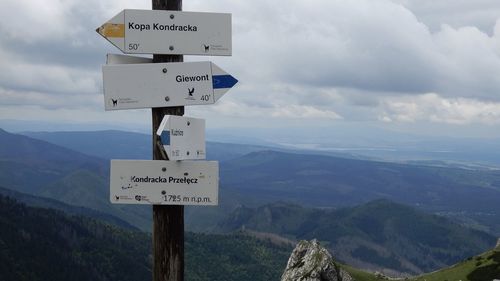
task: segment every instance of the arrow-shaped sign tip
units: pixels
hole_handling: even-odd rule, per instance
[[[101,27],[96,28],[96,31],[97,33],[105,38],[106,38],[104,30],[105,28],[105,24],[103,25],[99,26]]]
[[[125,26],[124,24],[106,23],[96,29],[96,32],[103,36],[105,38],[124,38],[125,34]]]
[[[213,78],[213,88],[216,89],[232,88],[238,81],[237,79],[230,75],[214,75]]]

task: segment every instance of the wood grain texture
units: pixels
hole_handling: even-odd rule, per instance
[[[153,205],[153,281],[184,281],[184,206]],[[161,108],[152,108],[152,130],[153,160],[168,160],[156,132],[162,120],[164,115],[178,115],[182,116],[184,113],[184,107],[163,107]],[[152,0],[152,6],[153,10],[182,10],[182,0]],[[183,55],[169,55],[153,54],[153,63],[170,62],[183,62]]]

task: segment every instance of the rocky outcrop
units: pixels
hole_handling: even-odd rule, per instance
[[[310,241],[300,241],[293,251],[288,261],[287,266],[282,276],[281,281],[354,281],[354,279],[345,271],[336,265],[331,254],[315,240]]]
[[[500,237],[497,241],[495,248],[496,249],[500,249]]]

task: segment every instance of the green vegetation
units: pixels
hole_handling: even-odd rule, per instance
[[[214,230],[214,226],[238,205],[256,206],[281,199],[317,206],[327,207],[360,204],[375,198],[384,197],[455,217],[459,216],[467,222],[491,231],[500,231],[500,191],[500,173],[496,171],[484,171],[387,163],[322,156],[265,151],[250,154],[221,164],[221,206],[214,208],[187,208],[185,225],[196,225],[198,231]],[[439,217],[422,214],[386,201],[379,201],[362,206],[335,211],[328,209],[306,209],[299,206],[262,207],[257,213],[253,208],[239,209],[241,215],[234,215],[221,225],[227,230],[237,229],[244,225],[248,228],[277,233],[288,238],[310,239],[316,238],[333,250],[336,257],[347,257],[383,268],[393,268],[416,273],[440,268],[491,247],[494,238],[484,233],[464,228]],[[72,267],[74,272],[84,271],[96,280],[118,275],[116,267],[134,268],[129,264],[139,264],[138,275],[150,263],[148,234],[126,231],[82,217],[69,216],[61,212],[27,208],[15,207],[18,212],[0,214],[0,259],[10,266],[2,265],[2,272],[25,274],[14,280],[38,280],[37,268],[27,273],[23,270],[39,262],[45,268],[51,268],[55,264]],[[129,227],[128,223],[147,231],[151,224],[151,206],[130,206],[112,205],[106,200],[109,162],[44,142],[0,130],[0,184],[10,189],[34,195],[43,195],[71,204],[94,209],[76,210],[59,202],[34,199],[22,200],[31,205],[52,206],[74,214],[83,214],[106,219],[110,222]],[[284,264],[289,253],[285,250],[273,256],[264,250],[271,246],[245,240],[251,238],[234,236],[200,236],[187,234],[187,264],[194,256],[188,252],[203,249],[204,245],[196,243],[197,239],[225,240],[249,249],[242,254],[247,258],[237,257],[229,251],[217,253],[221,265],[234,260],[233,268],[245,268],[247,262],[256,269],[267,264],[273,265],[255,274],[246,273],[233,279],[244,280],[249,276],[263,279],[278,276],[283,269],[277,264]],[[496,273],[495,257],[470,262],[469,278],[482,278]],[[212,278],[213,268],[199,268],[196,261],[191,269],[187,268],[186,275],[201,280]],[[122,245],[127,244],[142,243],[137,252]],[[32,216],[31,220],[26,228],[22,221]],[[120,261],[116,256],[127,255],[131,256]],[[239,153],[241,149],[235,147],[233,157]],[[92,264],[95,256],[102,264]],[[261,251],[253,252],[254,247],[262,247]],[[122,147],[120,151],[125,154],[128,148]],[[242,270],[230,272],[232,277]],[[1,189],[0,194],[10,193]],[[207,255],[207,261],[215,257]],[[218,248],[226,249],[223,243]]]
[[[400,279],[400,280],[415,281],[455,281],[459,280],[466,281],[489,281],[500,278],[500,249],[488,251],[480,255],[468,258],[465,260],[452,266],[434,272],[421,275],[416,277]],[[356,281],[377,281],[388,280],[383,278],[375,276],[375,274],[366,272],[346,265],[342,265],[340,266],[349,272]]]
[[[193,281],[209,281],[213,280],[228,281],[236,280],[249,281],[258,281],[279,280],[286,266],[287,261],[292,249],[291,247],[278,246],[272,243],[241,235],[221,235],[189,234],[186,244],[186,280]]]
[[[439,281],[448,280],[477,281],[490,281],[494,279],[500,279],[500,250],[492,250],[477,256],[468,258],[468,259],[448,268],[443,269],[432,273],[419,276],[411,281]]]
[[[376,277],[373,273],[371,273],[361,270],[345,265],[340,265],[340,267],[347,271],[356,281],[379,281],[384,280],[384,279]]]
[[[82,217],[70,217],[59,211],[27,207],[9,198],[0,196],[0,266],[0,280],[8,281],[31,280],[141,280],[145,276],[150,275],[150,262],[148,257],[150,240],[147,234],[134,231],[126,231],[110,225]]]
[[[222,186],[229,186],[249,200],[256,197],[261,202],[270,203],[283,200],[309,206],[334,207],[358,205],[373,200],[384,198],[408,205],[435,212],[442,212],[451,217],[458,218],[488,230],[493,233],[500,233],[500,171],[465,169],[372,161],[340,158],[331,156],[298,154],[273,151],[263,151],[252,153],[226,162],[221,165]]]
[[[453,264],[467,257],[489,249],[495,244],[496,238],[486,233],[467,228],[452,222],[445,218],[419,211],[410,207],[384,200],[377,200],[356,207],[333,210],[325,210],[306,208],[294,204],[280,203],[270,204],[255,209],[242,207],[234,211],[228,220],[220,224],[220,230],[228,232],[237,230],[243,227],[260,232],[270,232],[300,240],[306,240],[317,239],[333,251],[337,259],[344,260],[356,261],[360,264],[371,264],[373,268],[384,268],[416,274],[430,271]]]
[[[150,235],[142,232],[126,230],[91,219],[79,216],[68,216],[62,212],[49,209],[27,207],[7,197],[0,195],[0,281],[27,280],[150,280],[151,276]],[[242,234],[226,235],[200,234],[186,233],[186,280],[192,281],[213,280],[237,280],[250,281],[279,280],[292,249],[292,246],[279,246],[266,240],[253,238]],[[500,250],[492,250],[481,255],[469,258],[451,267],[432,273],[409,279],[413,281],[461,280],[482,281],[500,277]],[[375,281],[384,280],[372,274],[347,266],[341,266],[346,270],[358,281]]]
[[[59,211],[48,209],[28,207],[0,194],[0,281],[79,280],[115,281],[128,280],[151,280],[151,239],[149,234],[137,231],[126,230],[92,219],[79,216],[69,216]],[[237,280],[250,281],[279,280],[292,248],[281,246],[244,235],[211,235],[187,233],[185,246],[186,280],[192,281],[213,280]]]

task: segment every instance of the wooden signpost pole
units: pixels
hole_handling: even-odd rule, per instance
[[[153,281],[184,281],[184,205],[218,205],[219,168],[218,163],[211,161],[202,161],[205,157],[204,133],[204,124],[182,120],[182,126],[190,126],[185,136],[192,135],[196,140],[183,141],[179,144],[177,130],[165,130],[167,121],[172,126],[175,118],[162,120],[167,115],[184,116],[184,105],[213,104],[239,81],[212,63],[203,62],[193,63],[183,63],[183,54],[202,55],[231,55],[231,15],[222,13],[208,13],[182,12],[182,0],[152,0],[152,7],[154,11],[127,9],[123,10],[96,29],[98,33],[124,53],[153,54],[152,65],[150,59],[130,56],[108,55],[107,65],[103,66],[105,110],[113,110],[143,108],[152,108],[152,130],[153,160],[134,161],[124,160],[111,160],[110,201],[114,204],[153,204]],[[147,182],[144,188],[131,191],[124,186],[137,186],[135,179],[138,174],[147,177],[168,171],[169,175],[184,174],[184,179],[171,177],[172,181],[157,183]],[[200,181],[204,190],[180,188],[191,171],[196,171],[197,178],[189,178],[188,184]],[[188,160],[196,158],[200,162],[165,162],[165,160]],[[169,93],[165,97],[164,88]],[[169,150],[165,151],[164,144]]]
[[[153,281],[184,281],[184,206],[170,205],[153,205]],[[184,113],[184,106],[170,107],[152,108],[153,160],[168,160],[166,156],[162,151],[162,146],[156,132],[161,122],[164,115],[178,115],[182,116]],[[182,10],[182,0],[152,0],[152,6],[153,10]],[[153,62],[157,63],[164,62],[183,62],[183,55],[169,55],[153,54]]]

